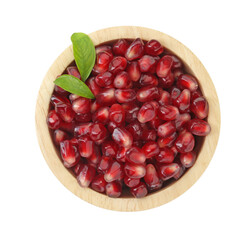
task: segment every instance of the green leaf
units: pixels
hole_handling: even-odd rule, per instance
[[[57,78],[54,82],[56,85],[71,93],[87,98],[93,99],[95,98],[93,94],[86,84],[79,79],[71,75],[64,74]]]
[[[76,33],[72,34],[71,39],[73,46],[73,52],[76,64],[79,70],[82,80],[84,81],[87,79],[91,72],[94,66],[96,56],[95,47],[92,41],[89,37],[89,36],[83,33]]]

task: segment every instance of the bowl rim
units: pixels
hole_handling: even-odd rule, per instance
[[[183,60],[185,66],[189,72],[196,76],[210,107],[207,120],[211,126],[211,133],[205,139],[199,153],[198,157],[194,166],[187,171],[181,178],[165,188],[140,199],[134,198],[119,198],[115,199],[99,193],[89,188],[84,189],[79,186],[76,179],[64,166],[57,154],[48,128],[46,122],[46,117],[48,112],[50,97],[53,91],[54,84],[53,82],[57,76],[61,74],[74,59],[73,53],[71,45],[64,50],[54,62],[49,69],[43,80],[38,94],[36,106],[35,119],[37,136],[41,151],[49,167],[53,173],[64,186],[78,197],[96,206],[111,210],[122,211],[139,211],[149,209],[160,206],[171,201],[181,195],[195,183],[203,173],[209,164],[213,156],[218,142],[220,130],[220,109],[218,97],[212,81],[207,71],[200,61],[185,45],[168,35],[159,31],[149,28],[133,26],[118,26],[99,30],[90,34],[89,35],[95,45],[105,42],[121,38],[132,38],[130,39],[140,38],[144,40],[157,39],[165,47],[169,49],[175,54]]]

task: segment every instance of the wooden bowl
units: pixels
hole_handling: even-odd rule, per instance
[[[123,27],[114,27],[100,30],[93,33],[89,34],[95,45],[105,42],[121,38],[129,38],[134,39],[139,37],[144,40],[157,39],[165,47],[181,58],[187,71],[197,77],[201,89],[209,104],[209,115],[207,120],[211,126],[211,133],[206,137],[202,146],[195,164],[177,181],[170,185],[141,199],[129,197],[113,199],[94,191],[89,188],[84,189],[80,187],[75,178],[64,166],[58,156],[49,132],[46,122],[50,99],[54,86],[53,82],[57,76],[63,73],[66,68],[74,59],[72,49],[70,45],[55,61],[48,71],[43,81],[38,94],[36,109],[36,117],[35,115],[37,135],[41,150],[46,161],[52,171],[64,186],[77,196],[86,201],[97,206],[111,210],[126,211],[135,211],[144,210],[156,207],[166,203],[178,197],[193,185],[204,172],[212,158],[218,141],[220,128],[220,112],[219,103],[215,88],[211,79],[205,68],[200,61],[188,48],[178,41],[171,37],[161,32],[152,29],[130,26]]]

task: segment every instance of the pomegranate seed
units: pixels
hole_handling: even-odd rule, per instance
[[[185,171],[185,167],[182,165],[181,165],[178,172],[174,175],[174,179],[178,180],[184,173]]]
[[[132,134],[133,138],[135,141],[140,139],[142,135],[142,131],[143,131],[140,123],[137,120],[133,122],[126,126],[126,129]]]
[[[141,86],[146,86],[150,85],[153,86],[157,86],[158,84],[158,80],[156,76],[152,74],[148,73],[143,73],[145,74],[142,74],[140,79],[139,82]]]
[[[73,120],[75,116],[75,112],[73,111],[71,106],[69,104],[61,103],[57,103],[55,107],[55,111],[56,111],[63,121],[68,122],[72,122],[72,120]]]
[[[144,180],[148,187],[151,191],[154,190],[155,190],[161,187],[162,183],[158,176],[158,174],[154,166],[155,165],[149,164],[147,164],[146,169],[146,175],[144,176]]]
[[[158,77],[162,78],[167,77],[167,76],[170,71],[173,64],[173,61],[171,57],[167,55],[163,56],[158,62],[156,68],[156,73]]]
[[[172,72],[171,71],[169,72],[168,73],[166,77],[160,77],[159,80],[159,85],[164,88],[170,88],[174,83],[174,76]]]
[[[166,56],[170,56],[172,58],[173,62],[172,69],[175,69],[182,68],[182,64],[181,60],[175,55],[169,54]]]
[[[95,79],[94,77],[87,79],[85,83],[86,83],[86,84],[94,95],[95,96],[96,96],[101,92],[101,88],[96,84]]]
[[[180,156],[180,160],[183,166],[187,168],[191,167],[195,163],[196,157],[196,153],[192,151],[191,152],[185,153],[181,153]]]
[[[188,74],[183,74],[179,76],[177,82],[177,86],[181,89],[189,89],[190,91],[191,92],[196,91],[198,87],[198,85],[197,81],[195,77]]]
[[[176,130],[175,124],[171,121],[169,121],[159,126],[157,130],[157,133],[159,137],[165,138],[173,134]]]
[[[104,176],[105,181],[108,182],[113,182],[113,181],[122,179],[124,175],[123,169],[122,165],[118,162],[117,163],[116,161],[112,163],[107,171]]]
[[[171,94],[171,98],[172,102],[173,105],[177,105],[177,102],[176,101],[180,94],[181,94],[181,90],[179,88],[173,87],[170,94]]]
[[[73,134],[73,133],[75,126],[75,122],[73,121],[69,123],[61,121],[60,125],[60,129],[68,132]]]
[[[137,119],[137,116],[140,108],[138,107],[140,106],[138,106],[133,103],[124,103],[126,104],[122,104],[122,106],[124,109],[126,114],[125,115],[125,121],[129,123],[130,123]]]
[[[106,185],[106,192],[107,196],[114,198],[118,198],[121,195],[122,191],[122,187],[120,183],[116,181],[115,182],[111,182]]]
[[[95,77],[95,81],[98,86],[102,87],[106,87],[112,84],[114,79],[114,77],[112,73],[108,72],[104,72],[99,74]]]
[[[128,61],[132,61],[136,59],[138,59],[142,57],[144,52],[144,45],[141,39],[139,38],[138,38],[134,40],[130,45],[127,50],[125,54],[125,56]]]
[[[61,144],[59,143],[69,138],[69,135],[65,132],[59,129],[58,129],[54,131],[54,138],[53,138],[56,145],[57,145]]]
[[[210,133],[211,129],[210,125],[205,121],[200,119],[194,119],[190,120],[187,124],[188,127],[187,127],[190,132],[195,135],[200,136],[206,136]]]
[[[159,89],[157,87],[151,86],[146,86],[138,90],[137,94],[136,96],[138,101],[142,102],[146,102],[151,101],[155,99],[159,98]]]
[[[118,147],[116,143],[110,140],[109,141],[105,141],[102,145],[102,152],[103,156],[111,157],[115,157],[117,153],[118,149]]]
[[[74,66],[70,66],[72,67],[69,67],[66,69],[67,73],[68,74],[80,79],[81,79],[81,78],[78,68]]]
[[[125,185],[126,185],[131,188],[135,187],[140,183],[140,179],[136,178],[131,178],[125,175],[124,177],[124,181]]]
[[[64,166],[67,168],[73,167],[75,165],[79,162],[80,158],[79,154],[77,150],[77,147],[74,146],[70,140],[65,140],[60,143],[60,148],[61,158],[62,156]]]
[[[85,123],[91,121],[92,117],[91,113],[89,111],[88,113],[80,114],[76,114],[75,116],[75,120],[78,122]]]
[[[170,105],[166,106],[162,106],[159,108],[158,115],[160,119],[167,121],[175,120],[179,114],[179,112],[178,108],[177,108],[173,106]]]
[[[90,111],[92,114],[98,110],[101,106],[101,104],[97,103],[96,99],[94,102],[92,102],[90,109]]]
[[[175,122],[176,129],[178,130],[178,131],[183,129],[187,123],[191,118],[190,114],[186,113],[182,113],[184,114],[179,114],[176,119]]]
[[[94,142],[87,136],[83,136],[79,138],[78,141],[79,152],[81,156],[87,158],[91,156],[94,150]]]
[[[89,135],[92,141],[98,141],[107,137],[108,133],[106,128],[105,127],[102,123],[96,123],[92,124],[89,128]]]
[[[180,168],[179,164],[175,163],[170,163],[172,164],[163,165],[159,166],[159,170],[158,173],[160,178],[164,181],[165,181],[175,176],[175,174],[177,174]]]
[[[120,103],[126,103],[134,101],[136,98],[136,92],[132,89],[117,89],[115,90],[115,94],[116,100]]]
[[[163,51],[163,48],[159,41],[155,40],[151,40],[147,42],[145,46],[145,50],[146,54],[148,54],[152,56],[156,56],[160,55]]]
[[[141,164],[145,162],[146,160],[146,158],[143,151],[140,148],[136,147],[131,147],[128,151],[127,149],[126,155],[126,159],[127,157],[128,162],[136,164]]]
[[[133,142],[133,138],[130,132],[124,128],[119,128],[119,127],[115,129],[114,130],[112,134],[112,137],[115,142],[120,146],[127,148],[129,148],[131,147]]]
[[[142,139],[145,141],[155,141],[157,137],[156,131],[153,129],[149,129],[151,130],[143,130],[141,138]]]
[[[84,123],[80,125],[79,125],[74,128],[74,136],[76,137],[80,137],[84,135],[88,135],[90,132],[90,126],[94,123]]]
[[[178,77],[183,74],[183,70],[179,68],[175,68],[177,69],[174,69],[173,73],[174,79],[178,80],[176,79],[180,78]]]
[[[142,150],[144,153],[147,159],[150,158],[154,157],[159,154],[160,149],[159,148],[157,143],[152,141],[148,141],[142,148]]]
[[[193,136],[190,132],[184,132],[184,133],[179,135],[179,136],[176,140],[175,145],[178,151],[178,152],[183,153],[189,152],[193,150],[195,144],[195,140]]]
[[[70,93],[69,98],[71,102],[71,103],[75,100],[81,97],[75,94],[71,94]]]
[[[76,177],[78,175],[84,164],[82,161],[80,161],[73,167],[73,171]]]
[[[164,123],[164,121],[160,119],[156,116],[154,119],[149,122],[150,127],[156,130],[157,130],[160,125]]]
[[[177,133],[175,131],[173,134],[168,137],[164,138],[159,138],[157,142],[160,148],[168,147],[172,147],[177,137]]]
[[[170,149],[166,147],[162,149],[161,149],[159,153],[156,157],[157,162],[161,163],[168,164],[172,163],[174,160],[175,156],[174,152]]]
[[[109,67],[109,71],[113,73],[114,74],[116,74],[121,71],[125,70],[127,65],[127,61],[126,58],[119,56],[115,57],[114,57],[110,63]]]
[[[110,121],[114,122],[115,124],[119,126],[120,125],[125,121],[125,112],[123,108],[120,104],[113,104],[109,110],[109,117]]]
[[[95,168],[93,166],[84,164],[81,168],[79,174],[77,176],[77,180],[80,186],[84,188],[88,187],[94,178],[95,176]]]
[[[196,98],[202,97],[202,93],[197,89],[197,90],[191,93],[191,99],[192,103]]]
[[[156,63],[156,61],[153,57],[148,55],[144,55],[143,57],[138,60],[138,62],[140,69],[141,72],[148,72],[153,68]]]
[[[108,122],[109,118],[109,108],[107,107],[103,107],[99,108],[96,112],[93,113],[92,117],[92,121],[96,123],[101,123],[106,124]]]
[[[102,156],[100,161],[97,167],[97,171],[100,173],[101,173],[105,174],[107,170],[108,170],[112,162],[113,162],[111,158],[110,157]]]
[[[158,101],[161,106],[166,106],[170,104],[171,100],[169,92],[165,91],[161,90],[163,91],[160,91],[159,101],[158,99]]]
[[[108,71],[110,62],[112,61],[113,57],[113,56],[110,52],[104,51],[100,52],[96,55],[96,63],[93,69],[93,72],[96,74],[104,73],[104,72]]]
[[[140,68],[138,62],[136,61],[132,61],[134,62],[129,63],[127,69],[127,70],[130,80],[135,82],[139,80],[141,76]]]
[[[109,123],[108,121],[108,126],[107,127],[110,133],[112,134],[115,128],[119,127],[118,126],[117,124],[111,121]],[[121,126],[123,126],[122,124]]]
[[[174,156],[175,158],[178,154],[179,153],[175,146],[174,145],[170,148],[174,154]]]
[[[125,162],[126,160],[126,154],[127,148],[121,147],[120,147],[117,152],[116,156],[116,160],[119,162]]]
[[[154,119],[155,118],[157,113],[156,110],[155,106],[150,102],[146,102],[148,103],[144,103],[140,109],[138,113],[138,117],[137,117],[139,122],[144,123],[148,122]]]
[[[145,176],[146,172],[145,166],[143,165],[128,163],[126,163],[124,167],[124,170],[126,175],[131,178],[141,178]]]
[[[79,113],[84,114],[89,112],[90,110],[90,103],[91,103],[90,99],[84,98],[85,97],[82,97],[78,98],[72,102],[72,109],[77,113]]]
[[[148,191],[145,183],[141,182],[135,187],[131,188],[130,187],[130,191],[133,196],[137,198],[141,198],[146,196],[148,193]]]
[[[55,85],[54,89],[56,93],[60,94],[61,95],[65,96],[69,95],[69,92],[68,92],[62,88],[56,85]]]
[[[101,52],[107,52],[111,54],[112,54],[112,47],[107,45],[102,45],[104,46],[99,46],[95,48],[96,53],[97,55]]]
[[[47,124],[49,128],[54,129],[58,129],[60,127],[61,121],[60,117],[59,116],[56,112],[55,110],[51,110],[48,115],[47,118]]]
[[[100,149],[98,146],[94,145],[93,152],[91,156],[87,159],[89,164],[95,167],[96,169],[96,167],[100,161],[101,160],[101,156]]]
[[[129,43],[124,39],[119,39],[113,46],[113,51],[115,55],[121,56],[125,56],[125,54],[129,46]]]
[[[130,82],[129,76],[127,72],[123,71],[122,71],[120,72],[119,72],[116,76],[114,80],[114,87],[117,88],[121,89],[126,88],[129,86]]]
[[[107,183],[104,178],[104,175],[102,174],[98,174],[100,175],[96,175],[93,180],[91,184],[91,188],[96,191],[101,193],[105,192],[106,187]]]
[[[96,99],[97,103],[102,105],[103,106],[110,106],[116,102],[115,93],[115,89],[113,88],[103,88],[105,89],[101,91],[96,97]]]
[[[199,97],[195,99],[194,99],[191,104],[190,108],[193,113],[200,119],[203,119],[207,117],[208,115],[208,104],[207,100],[203,97]]]
[[[61,103],[70,104],[70,102],[66,97],[58,95],[59,94],[54,94],[52,95],[50,100],[53,106],[55,106],[60,103],[61,105]]]

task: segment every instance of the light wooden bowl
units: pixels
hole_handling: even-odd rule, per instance
[[[129,38],[134,39],[139,37],[144,40],[156,39],[160,41],[162,45],[170,50],[183,60],[186,70],[190,73],[197,77],[201,89],[209,104],[209,113],[208,120],[212,130],[210,134],[206,137],[194,166],[185,173],[179,180],[164,188],[141,199],[136,199],[131,197],[114,199],[110,198],[103,194],[98,193],[88,188],[84,189],[80,187],[75,178],[64,166],[58,156],[49,132],[46,122],[50,99],[54,86],[53,82],[57,76],[63,73],[66,68],[74,59],[72,49],[70,45],[55,61],[48,71],[43,81],[38,95],[35,115],[37,135],[41,150],[47,163],[54,174],[64,186],[77,196],[86,201],[97,206],[111,210],[126,211],[137,211],[144,210],[156,207],[166,203],[178,197],[193,185],[204,172],[212,158],[218,141],[220,129],[220,112],[219,103],[215,88],[211,79],[205,68],[200,61],[188,48],[178,41],[171,37],[161,32],[146,28],[130,26],[116,27],[104,29],[89,34],[95,45],[108,41],[123,38]]]

